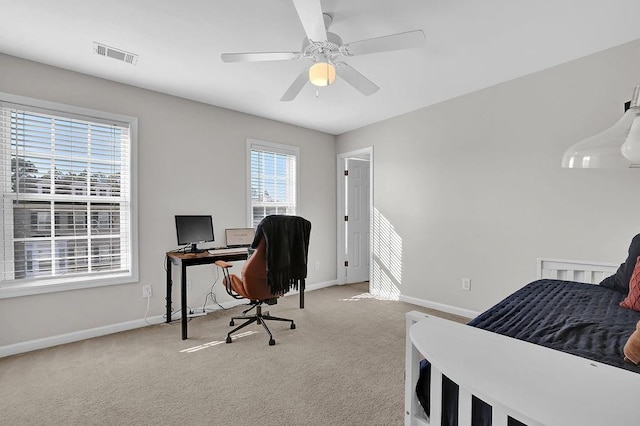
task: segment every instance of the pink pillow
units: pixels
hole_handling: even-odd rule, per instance
[[[638,311],[640,311],[640,257],[639,255],[636,261],[635,267],[632,273],[629,284],[629,292],[625,299],[620,303],[620,306]]]

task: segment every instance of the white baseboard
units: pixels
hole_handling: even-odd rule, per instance
[[[402,295],[400,295],[398,300],[408,303],[428,308],[433,309],[452,314],[461,316],[472,319],[481,314],[479,312],[453,306],[431,301],[416,298]]]
[[[4,357],[41,349],[106,335],[129,330],[163,322],[165,318],[161,315],[142,319],[136,320],[84,330],[38,339],[8,345],[0,347],[0,358]]]
[[[0,348],[0,358],[27,352],[83,340],[93,338],[161,323],[165,321],[164,315],[159,315],[150,317],[89,329],[53,336],[2,346]],[[336,284],[335,280],[326,282],[313,284],[306,286],[305,292],[332,286]],[[246,303],[245,299],[239,299],[221,303],[222,307],[226,309]],[[219,306],[214,304],[206,307],[207,312],[212,312],[221,309]],[[300,293],[297,291],[290,291],[286,296],[293,295]]]

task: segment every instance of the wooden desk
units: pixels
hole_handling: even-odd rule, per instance
[[[182,340],[187,339],[187,324],[188,320],[187,303],[187,267],[191,266],[211,264],[218,260],[222,260],[230,262],[246,260],[248,256],[246,252],[239,254],[212,254],[205,250],[200,253],[192,253],[166,252],[166,323],[171,323],[172,301],[172,264],[180,265],[181,269],[181,277],[180,286],[181,296]],[[305,282],[303,279],[299,286],[300,308],[304,308],[304,298]]]

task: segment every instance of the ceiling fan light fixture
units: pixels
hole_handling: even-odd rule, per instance
[[[314,63],[309,69],[309,79],[312,84],[316,86],[322,87],[327,86],[331,84],[335,81],[336,75],[336,70],[334,66],[328,61],[322,61]]]
[[[378,86],[347,63],[343,62],[339,58],[380,53],[422,47],[426,44],[423,30],[416,30],[356,41],[345,45],[341,37],[328,30],[333,20],[333,14],[322,11],[321,0],[288,0],[293,3],[306,36],[302,41],[301,50],[297,52],[262,52],[222,53],[221,58],[224,63],[237,62],[278,61],[304,59],[312,62],[311,66],[305,66],[279,100],[283,102],[293,101],[301,91],[309,82],[318,88],[331,85],[339,74],[342,80],[365,96],[370,96],[379,90]],[[316,96],[320,93],[316,89]]]

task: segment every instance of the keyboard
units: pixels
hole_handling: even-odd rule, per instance
[[[247,253],[248,249],[245,247],[241,247],[237,248],[223,248],[209,249],[208,252],[213,255],[228,254],[242,254]]]

